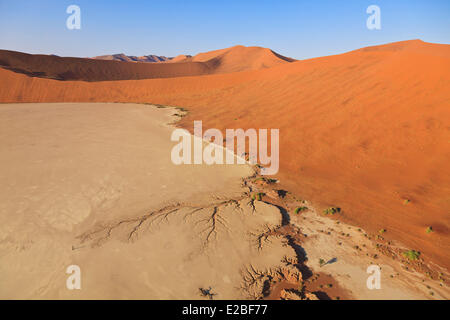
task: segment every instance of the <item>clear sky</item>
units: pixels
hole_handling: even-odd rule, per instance
[[[192,54],[238,45],[268,47],[286,56],[301,59],[340,53],[366,46],[411,39],[421,39],[425,41],[450,44],[450,0],[278,0],[259,0],[255,1],[235,0],[167,0],[151,1],[137,0],[131,1],[116,0],[0,0],[0,48],[25,52],[87,57],[106,54],[123,53],[130,55],[153,54],[171,56],[182,54]],[[81,30],[66,29],[67,8],[71,3],[81,7]],[[374,4],[381,8],[381,30],[367,30],[366,21],[369,16],[366,12],[367,7]]]

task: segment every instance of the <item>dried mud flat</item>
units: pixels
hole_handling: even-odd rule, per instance
[[[242,179],[254,173],[248,165],[222,166],[176,166],[170,161],[172,125],[174,109],[159,109],[153,106],[124,104],[6,104],[0,106],[1,183],[0,190],[0,297],[8,299],[29,299],[42,298],[77,299],[82,298],[113,299],[254,298],[261,294],[264,283],[257,275],[279,273],[285,259],[295,258],[295,251],[279,237],[269,237],[262,241],[260,236],[271,229],[281,226],[283,216],[276,207],[246,197]],[[82,290],[67,290],[66,285],[66,267],[77,264],[81,269]]]
[[[403,299],[449,298],[447,272],[422,261],[412,263],[399,258],[399,245],[368,235],[362,230],[318,213],[309,203],[282,189],[282,184],[277,181],[259,177],[257,169],[246,165],[208,166],[174,166],[170,160],[172,122],[175,109],[159,109],[152,106],[128,104],[97,104],[0,104],[0,177],[0,297],[8,299],[343,299]],[[382,267],[382,290],[369,290],[366,286],[366,267],[374,263]],[[66,289],[66,267],[74,264],[80,266],[82,274],[82,290]],[[319,266],[318,259],[326,259],[327,264]],[[305,208],[296,214],[297,207]]]

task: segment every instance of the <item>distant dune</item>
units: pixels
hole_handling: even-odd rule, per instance
[[[94,57],[93,58],[93,59],[104,60],[125,61],[123,62],[140,62],[155,63],[168,61],[172,59],[171,57],[160,56],[154,55],[147,55],[136,57],[138,56],[128,56],[122,53],[121,54],[105,55]]]
[[[450,143],[450,46],[426,43],[414,40],[366,48],[343,54],[276,65],[266,69],[252,70],[266,66],[268,59],[267,50],[261,59],[241,60],[249,67],[243,72],[179,78],[92,83],[34,78],[5,69],[0,69],[0,102],[139,102],[181,106],[189,109],[189,115],[181,120],[181,125],[192,130],[193,120],[203,120],[204,127],[227,128],[280,128],[280,177],[283,185],[290,188],[306,199],[310,199],[320,206],[338,206],[343,209],[342,218],[375,233],[382,228],[387,230],[386,237],[402,241],[409,248],[417,250],[445,267],[450,267]],[[218,64],[208,66],[219,72],[239,71],[237,52],[242,48],[238,47],[184,59],[177,63],[149,64],[144,66],[165,66],[196,63],[203,66],[214,61]],[[63,64],[58,72],[76,72],[75,64]],[[93,69],[108,70],[102,61],[90,60]],[[142,65],[136,63],[108,62],[123,66],[123,70]],[[432,225],[434,232],[428,234],[424,231]],[[33,59],[22,61],[23,68]],[[0,60],[5,61],[3,51]],[[116,70],[110,70],[112,77]]]
[[[52,55],[33,55],[12,51],[0,50],[0,67],[19,73],[34,77],[47,78],[58,80],[106,81],[113,80],[133,80],[207,75],[265,68],[293,61],[264,48],[239,46],[227,49],[200,54],[192,58],[184,55],[175,58],[173,63],[135,63],[151,57],[130,57],[123,55],[103,56],[92,59],[82,58],[60,57]]]
[[[187,59],[192,57],[193,56],[187,55],[181,54],[183,55],[179,55],[175,57],[169,61],[167,62],[179,62]]]
[[[0,66],[15,72],[24,74],[28,76],[61,80],[103,81],[112,80],[132,80],[202,75],[209,74],[214,71],[205,63],[193,62],[173,64],[145,63],[141,63],[107,60],[101,60],[82,58],[59,57],[48,55],[32,55],[10,51],[0,50]]]
[[[295,59],[285,57],[276,53],[269,49],[260,47],[255,47],[235,46],[233,47],[199,54],[192,57],[186,56],[179,56],[175,59],[168,62],[207,62],[216,67],[216,73],[223,73],[236,72],[248,70],[255,70],[272,67],[286,63],[295,61]]]

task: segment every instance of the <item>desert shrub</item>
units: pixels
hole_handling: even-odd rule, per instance
[[[278,181],[277,179],[262,177],[258,177],[253,181],[257,182],[255,181],[260,181],[264,182],[268,184],[273,184],[277,182]]]
[[[433,231],[432,227],[430,225],[428,228],[427,226],[426,233],[432,233]]]
[[[212,292],[212,288],[210,287],[207,289],[203,288],[199,288],[200,295],[203,297],[207,297],[211,300],[213,300],[213,299],[216,294]]]
[[[404,252],[403,251],[403,255],[410,260],[415,260],[419,259],[420,255],[420,252],[413,250],[409,250]]]
[[[260,193],[254,193],[251,195],[251,199],[254,200],[262,201],[262,197],[266,194],[264,193],[258,192]]]
[[[324,259],[320,258],[319,261],[319,263],[320,267],[321,267],[326,264],[326,261]]]
[[[304,207],[297,207],[294,211],[295,214],[299,214],[300,212],[308,210],[308,208],[303,206]]]
[[[337,213],[340,213],[341,212],[341,208],[337,207],[332,207],[328,208],[324,210],[324,214],[327,215],[329,214],[333,215]]]

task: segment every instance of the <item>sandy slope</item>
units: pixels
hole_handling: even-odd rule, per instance
[[[293,249],[283,244],[280,238],[269,238],[258,245],[258,235],[281,224],[281,213],[277,208],[260,202],[253,204],[242,197],[241,178],[254,173],[247,165],[209,166],[175,166],[170,159],[170,152],[175,143],[169,140],[173,128],[166,125],[174,111],[163,110],[148,106],[125,104],[24,104],[0,106],[0,180],[0,298],[14,299],[59,298],[71,299],[86,298],[113,299],[127,298],[166,299],[201,299],[200,288],[211,289],[218,299],[246,298],[261,294],[262,288],[246,282],[244,276],[258,270],[267,271],[282,265],[283,258],[295,255]],[[69,291],[66,287],[66,267],[77,264],[82,271],[82,290]]]
[[[192,128],[192,120],[203,120],[204,127],[229,128],[241,127],[266,128],[280,127],[280,178],[285,185],[320,206],[338,206],[343,208],[343,218],[376,233],[381,228],[387,229],[387,238],[400,240],[411,248],[423,252],[424,256],[448,268],[450,264],[449,212],[450,208],[450,144],[449,118],[450,101],[450,46],[425,43],[420,41],[408,41],[363,49],[340,55],[295,62],[263,70],[197,77],[95,83],[65,82],[34,78],[0,69],[0,101],[7,102],[106,101],[145,102],[183,106],[190,110],[189,116],[182,120],[183,127]],[[424,231],[430,225],[436,231],[428,234]]]

